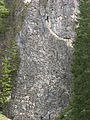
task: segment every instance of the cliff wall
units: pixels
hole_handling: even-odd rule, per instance
[[[76,0],[28,0],[22,1],[24,0],[18,0],[18,3],[23,3],[25,8],[25,11],[23,15],[23,7],[19,6],[22,4],[18,4],[18,8],[15,11],[15,19],[17,23],[17,28],[18,28],[16,32],[15,39],[20,49],[20,57],[21,59],[20,66],[17,78],[16,88],[12,93],[8,112],[14,119],[15,120],[35,120],[36,118],[40,118],[40,116],[42,116],[46,119],[48,119],[50,113],[51,118],[53,118],[59,115],[62,109],[63,109],[67,106],[68,106],[71,96],[72,76],[71,69],[71,65],[73,50],[72,43],[74,39],[75,35],[74,31],[76,26],[76,15],[78,11],[78,1]],[[21,12],[23,16],[24,14],[22,25],[21,27],[20,23],[21,23],[18,18],[21,16]]]

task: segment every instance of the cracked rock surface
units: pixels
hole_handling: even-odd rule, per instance
[[[24,20],[23,26],[21,31],[17,33],[16,38],[17,43],[20,49],[20,55],[21,61],[19,70],[17,78],[17,84],[16,89],[12,94],[10,105],[9,112],[14,118],[13,120],[34,120],[42,115],[44,119],[48,119],[50,113],[51,118],[53,118],[59,115],[62,109],[63,109],[67,106],[68,106],[71,95],[72,76],[71,69],[71,65],[73,49],[72,45],[73,39],[74,41],[75,34],[74,30],[76,26],[75,24],[77,11],[78,11],[78,7],[77,9],[78,4],[77,0],[34,0],[30,0],[31,4],[27,6],[26,14]],[[29,0],[25,0],[24,3],[29,2]]]

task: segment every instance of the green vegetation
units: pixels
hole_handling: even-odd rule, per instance
[[[0,112],[0,120],[8,120],[6,117],[6,115],[5,117],[1,111]]]
[[[6,46],[8,47],[8,51],[7,50],[7,48],[5,49],[7,52],[7,54],[5,56],[4,54],[3,60],[1,65],[0,74],[1,74],[0,79],[0,108],[2,108],[4,104],[8,101],[8,96],[10,95],[12,87],[14,87],[14,84],[13,77],[16,73],[17,69],[18,71],[19,61],[19,54],[18,54],[16,42],[13,40],[12,40],[10,44],[10,46]]]
[[[73,83],[73,91],[72,102],[71,102],[69,107],[68,107],[62,112],[60,116],[55,119],[56,120],[90,120],[90,97],[90,86],[89,82],[90,78],[90,0],[80,0],[80,2],[79,6],[80,12],[78,22],[79,22],[79,26],[76,30],[76,38],[74,44],[73,42],[74,52],[74,57],[73,61],[72,70],[74,76]],[[0,109],[2,109],[5,104],[8,100],[8,96],[9,96],[13,87],[15,86],[14,81],[14,77],[16,74],[19,67],[19,55],[17,46],[15,41],[11,39],[11,40],[8,41],[4,40],[2,44],[3,47],[2,48],[0,43]],[[5,33],[7,30],[7,25],[8,27],[7,21],[9,13],[9,9],[7,8],[6,7],[3,0],[0,0],[0,35]],[[20,23],[20,29],[22,25],[21,21],[22,22],[23,15],[21,12],[21,16],[18,19]],[[43,0],[40,0],[40,2],[45,8],[46,6],[46,0],[43,3]],[[0,117],[3,117],[2,113],[0,113]],[[17,6],[18,6],[18,1],[17,4],[13,4]],[[18,7],[14,7],[13,9],[17,8]],[[22,8],[22,5],[19,7]],[[13,1],[16,2],[15,0]],[[16,23],[15,26],[16,28]]]
[[[7,9],[3,0],[0,0],[0,33],[5,32],[7,29],[6,25],[7,27],[7,18],[9,14],[9,10],[8,7]]]
[[[79,26],[76,30],[76,38],[74,44],[73,42],[74,50],[74,57],[73,61],[72,70],[74,76],[73,83],[74,87],[73,90],[73,94],[72,101],[70,105],[71,109],[69,111],[68,109],[64,110],[58,118],[55,119],[58,120],[90,120],[90,82],[89,84],[90,80],[90,0],[80,0],[80,2],[79,6],[80,12],[78,22],[79,22]]]
[[[89,106],[90,102],[90,86],[89,82],[90,78],[90,0],[85,0],[87,1],[80,1],[80,19],[78,20],[79,22],[79,26],[76,30],[77,35],[76,39],[74,43],[74,47],[75,51],[74,54],[75,56],[73,60],[73,64],[72,69],[74,76],[73,82],[74,84],[74,89],[73,102],[72,107],[73,105],[73,110],[72,112],[75,119],[76,120],[90,120],[90,104]]]
[[[73,120],[72,116],[73,118],[71,111],[72,113],[72,106],[71,105],[69,106],[65,109],[64,109],[60,115],[61,116],[59,116],[54,120]]]
[[[17,71],[19,67],[19,53],[17,45],[15,41],[14,39],[13,41],[12,32],[10,34],[10,32],[8,33],[7,31],[8,27],[10,30],[10,28],[8,17],[10,14],[8,7],[7,9],[3,0],[0,0],[0,38],[1,39],[0,43],[1,41],[0,46],[0,110],[2,110],[3,106],[7,103],[9,99],[8,96],[10,96],[10,94],[13,87],[14,89],[15,83],[15,78]],[[8,40],[7,35],[9,35],[9,39]],[[9,25],[9,27],[7,26]]]

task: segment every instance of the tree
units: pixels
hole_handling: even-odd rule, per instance
[[[72,99],[73,103],[72,105],[73,107],[72,115],[73,114],[75,120],[90,120],[90,83],[89,85],[90,79],[90,0],[84,0],[86,1],[81,0],[79,4],[80,13],[79,16],[78,23],[79,21],[79,26],[76,30],[76,35],[77,33],[76,38],[74,44],[73,43],[74,49],[74,56],[72,68],[72,71],[74,75],[73,83],[74,85],[74,90],[73,101]]]
[[[11,77],[10,73],[11,71],[10,67],[11,67],[9,62],[6,56],[5,57],[2,63],[1,73],[0,86],[0,108],[4,107],[3,106],[3,103],[4,105],[7,101],[7,97],[10,93],[11,89]]]
[[[7,48],[4,50],[7,51],[7,54],[4,54],[4,57],[1,65],[0,72],[0,109],[2,109],[4,105],[4,104],[8,102],[8,96],[10,95],[11,91],[14,86],[15,81],[12,80],[14,80],[13,78],[16,74],[17,71],[19,67],[19,63],[20,59],[19,60],[19,55],[16,43],[13,39],[8,46],[8,44],[7,43]]]
[[[1,40],[0,47],[0,108],[1,110],[6,102],[7,104],[8,98],[9,94],[10,96],[11,91],[14,86],[14,79],[13,79],[16,74],[17,71],[19,66],[19,56],[16,42],[14,42],[16,41],[11,39],[13,38],[9,38],[12,40],[5,39],[5,33],[7,32],[8,26],[9,25],[10,25],[8,21],[9,21],[8,18],[10,12],[8,8],[5,5],[4,0],[0,0],[0,37],[2,41]]]

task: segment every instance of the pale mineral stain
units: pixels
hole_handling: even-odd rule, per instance
[[[25,5],[26,3],[30,3],[32,1],[30,0],[24,0]]]

